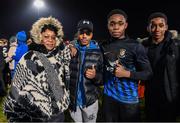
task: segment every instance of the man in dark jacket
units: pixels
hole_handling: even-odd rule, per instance
[[[148,58],[146,55],[144,47],[141,44],[125,35],[125,31],[128,25],[127,20],[127,15],[124,11],[117,9],[110,11],[107,18],[108,22],[108,29],[111,36],[110,40],[102,44],[102,48],[104,52],[105,68],[104,93],[103,110],[105,121],[111,122],[130,121],[140,121],[140,111],[139,107],[138,88],[138,80],[146,80],[150,78],[152,74],[152,72]]]
[[[150,34],[150,37],[146,40],[145,40],[141,43],[147,48],[147,52],[151,65],[154,74],[152,78],[149,82],[146,83],[146,87],[145,96],[147,119],[149,121],[175,121],[176,119],[176,111],[178,111],[179,110],[177,106],[178,101],[180,97],[179,96],[179,86],[180,78],[178,74],[180,73],[180,61],[179,52],[180,50],[179,45],[180,41],[173,39],[171,33],[166,30],[168,30],[167,17],[164,13],[158,12],[154,13],[152,13],[149,17],[148,22],[148,26],[147,28]]]
[[[6,91],[4,79],[3,76],[4,78],[4,71],[3,73],[5,66],[5,62],[3,54],[3,46],[0,46],[0,97],[3,96],[5,96],[6,95]]]
[[[103,65],[103,55],[96,41],[92,40],[93,34],[93,25],[91,21],[84,19],[85,20],[80,20],[77,27],[78,27],[78,40],[73,42],[74,46],[76,47],[77,51],[76,55],[72,58],[70,65],[71,74],[70,85],[69,90],[70,88],[70,97],[71,101],[70,108],[70,112],[71,116],[75,122],[96,122],[97,115],[98,109],[98,88],[97,88],[100,83],[102,83]]]

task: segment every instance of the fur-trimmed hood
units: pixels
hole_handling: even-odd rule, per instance
[[[57,32],[57,36],[56,40],[57,40],[56,46],[57,46],[64,40],[62,39],[64,35],[63,30],[63,28],[60,22],[56,19],[50,16],[51,17],[45,17],[47,18],[43,17],[41,18],[32,25],[32,29],[30,31],[31,36],[34,42],[38,44],[41,44],[42,37],[41,36],[41,31],[45,24],[46,25],[50,24],[56,27],[58,31]]]

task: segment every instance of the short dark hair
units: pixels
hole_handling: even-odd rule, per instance
[[[168,20],[166,15],[164,13],[160,12],[155,12],[151,14],[148,19],[148,25],[152,19],[157,18],[159,17],[164,19],[167,24],[167,22]]]
[[[54,25],[50,24],[47,25],[46,23],[41,30],[41,33],[46,31],[46,29],[48,29],[52,31],[57,35],[58,31],[58,30]]]
[[[128,16],[127,15],[123,10],[119,9],[115,9],[111,10],[107,16],[107,21],[112,15],[117,14],[123,15],[126,20],[128,19]]]

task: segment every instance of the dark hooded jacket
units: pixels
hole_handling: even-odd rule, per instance
[[[3,95],[4,91],[5,93],[5,85],[3,77],[4,76],[3,72],[4,73],[3,71],[5,67],[5,62],[3,54],[3,47],[0,46],[0,96]]]
[[[176,104],[179,99],[179,94],[180,76],[178,75],[180,72],[180,53],[179,55],[180,49],[180,41],[179,41],[176,39],[172,39],[172,36],[170,32],[166,32],[165,35],[164,41],[158,44],[154,44],[153,45],[151,36],[149,39],[143,41],[142,43],[146,48],[147,52],[151,65],[153,72],[154,75],[150,81],[146,83],[146,98],[147,102],[152,102],[161,103],[166,102],[170,103],[174,103]]]

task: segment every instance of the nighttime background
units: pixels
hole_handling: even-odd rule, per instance
[[[5,38],[9,39],[11,35],[15,35],[18,31],[25,30],[27,33],[31,28],[32,24],[39,18],[43,16],[44,17],[52,16],[58,19],[62,23],[65,35],[72,41],[74,34],[76,31],[76,26],[79,20],[83,18],[89,19],[93,22],[94,26],[94,39],[104,39],[108,37],[107,26],[107,21],[106,17],[109,11],[116,8],[119,8],[125,11],[128,15],[128,21],[129,25],[127,31],[129,36],[133,38],[142,37],[147,36],[146,28],[147,24],[147,19],[150,13],[158,11],[164,12],[168,17],[169,29],[175,29],[179,31],[180,23],[180,5],[176,2],[164,0],[165,1],[152,0],[154,1],[147,0],[143,2],[136,0],[98,0],[56,0],[45,0],[45,7],[39,10],[39,14],[37,9],[33,5],[34,0],[1,0],[0,7],[0,38]]]

